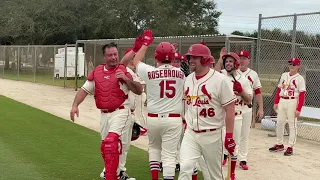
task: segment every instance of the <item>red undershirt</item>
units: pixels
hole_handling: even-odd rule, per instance
[[[195,76],[197,80],[201,79],[202,78],[206,75],[207,75],[207,74],[209,71],[208,72],[201,76]]]

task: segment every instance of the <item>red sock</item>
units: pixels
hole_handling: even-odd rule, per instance
[[[231,174],[234,174],[235,172],[236,165],[237,161],[237,158],[233,158],[232,156],[231,165]]]
[[[158,170],[151,170],[152,180],[158,180],[158,176],[159,172]]]
[[[193,169],[192,180],[198,180],[198,173],[197,175],[198,171],[197,168],[195,168]]]
[[[156,161],[151,161],[149,162],[151,174],[152,178],[152,180],[158,180],[158,176],[160,168],[160,162]]]

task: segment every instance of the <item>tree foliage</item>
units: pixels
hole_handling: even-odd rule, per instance
[[[62,0],[1,0],[0,5],[2,9],[0,12],[0,39],[11,41],[12,44],[55,44],[74,43],[78,39],[90,39],[135,37],[146,28],[151,28],[156,36],[184,35],[205,34],[217,34],[218,19],[221,13],[216,10],[216,5],[214,1],[200,0],[101,0],[74,0],[70,1]]]

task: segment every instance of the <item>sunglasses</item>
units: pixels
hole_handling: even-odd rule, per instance
[[[296,64],[290,63],[289,64],[289,65],[294,66],[296,66]]]

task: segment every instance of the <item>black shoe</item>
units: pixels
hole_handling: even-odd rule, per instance
[[[176,172],[180,172],[180,164],[178,164],[180,163],[176,164],[175,172],[176,170]]]
[[[130,178],[124,171],[120,171],[120,176],[119,180],[135,180],[135,178]]]

